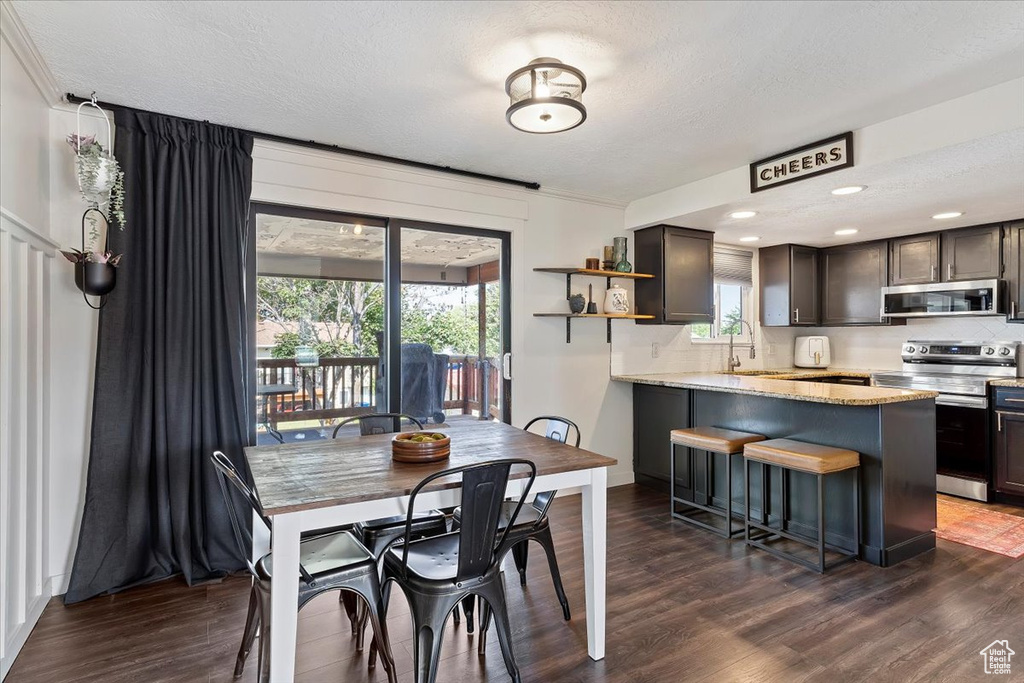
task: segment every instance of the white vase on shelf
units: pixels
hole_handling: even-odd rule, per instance
[[[627,290],[618,285],[613,285],[607,289],[604,302],[604,310],[605,314],[620,315],[630,314],[630,309],[629,298]]]

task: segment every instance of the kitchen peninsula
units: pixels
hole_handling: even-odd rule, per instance
[[[634,383],[634,466],[637,482],[668,489],[670,430],[699,426],[712,426],[858,451],[861,458],[861,522],[860,559],[879,566],[891,566],[935,547],[935,392],[892,389],[836,383],[829,380],[868,374],[853,372],[766,372],[761,376],[703,373],[673,373],[612,376],[613,380]],[[841,483],[828,488],[827,542],[840,547],[853,548],[852,488]],[[796,533],[815,533],[814,478],[795,471],[788,480],[791,504],[786,516],[790,529]],[[707,480],[696,457],[693,472],[688,471],[684,447],[676,446],[676,496],[704,496],[698,483]],[[743,513],[744,482],[742,457],[732,458],[734,510]],[[768,484],[768,511],[774,518],[779,510],[779,483],[775,477]],[[710,475],[713,502],[717,506],[725,497],[724,477]],[[754,470],[751,483],[751,507],[760,506],[760,483]]]

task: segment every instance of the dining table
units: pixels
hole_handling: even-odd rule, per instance
[[[532,493],[579,487],[582,501],[582,526],[588,655],[595,661],[605,657],[607,482],[607,470],[618,460],[497,422],[466,417],[430,429],[451,437],[451,453],[447,459],[429,463],[403,463],[392,460],[392,434],[360,436],[353,434],[323,441],[246,447],[245,454],[265,515],[272,519],[273,534],[254,518],[252,551],[254,561],[271,550],[274,555],[271,583],[270,680],[278,683],[294,680],[301,534],[305,531],[345,525],[364,520],[408,513],[409,494],[422,479],[441,470],[508,458],[531,459],[538,470]],[[417,495],[417,509],[452,507],[460,503],[460,478],[454,477],[434,481]],[[520,496],[528,480],[514,468],[507,485],[506,496]]]

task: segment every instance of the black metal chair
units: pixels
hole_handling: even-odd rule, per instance
[[[547,513],[558,491],[546,491],[537,494],[531,503],[522,510],[509,536],[509,544],[520,579],[520,584],[526,586],[529,541],[533,540],[542,546],[546,554],[554,588],[566,621],[571,620],[571,612],[561,579]],[[575,430],[574,446],[578,448],[581,438],[578,426],[567,418],[556,416],[540,416],[529,421],[523,429],[527,431],[539,421],[546,420],[545,437],[567,444],[571,432]],[[479,614],[480,630],[478,649],[482,653],[486,646],[486,634],[489,624],[487,608],[482,606]],[[473,633],[474,598],[470,597],[461,603],[467,617],[467,631]],[[504,529],[515,501],[504,501],[498,529]],[[461,508],[455,508],[453,515],[453,531],[461,524]]]
[[[411,533],[416,497],[424,487],[441,478],[461,475],[463,522],[458,530],[445,535],[406,543],[388,549],[383,556],[383,600],[386,612],[392,582],[399,584],[408,599],[414,624],[414,669],[416,683],[432,683],[436,680],[444,629],[448,617],[467,596],[478,595],[494,615],[504,662],[513,682],[519,683],[521,679],[511,647],[511,635],[501,571],[501,559],[508,550],[510,533],[536,478],[536,466],[527,459],[504,459],[441,471],[427,477],[417,485],[410,495],[406,536]],[[530,470],[526,486],[499,537],[499,522],[507,483],[512,466],[523,466]],[[375,653],[371,644],[371,663]]]
[[[360,436],[366,436],[380,434],[395,433],[401,431],[401,421],[405,419],[414,424],[417,430],[423,430],[423,425],[417,418],[401,413],[369,413],[348,418],[337,424],[332,433],[332,438],[337,438],[340,430],[344,426],[356,422],[360,425]]]
[[[406,519],[403,515],[358,522],[352,528],[352,532],[378,560],[386,548],[403,537]],[[340,429],[347,424],[358,423],[361,436],[395,433],[402,429],[402,420],[406,420],[423,430],[423,424],[414,417],[400,413],[369,413],[344,419],[333,430],[332,439],[338,437]],[[350,593],[342,592],[339,598],[343,603],[351,624],[352,634],[356,639],[357,652],[363,651],[368,612]],[[412,530],[412,538],[416,539],[448,533],[447,522],[444,513],[438,510],[416,514]]]
[[[298,598],[298,610],[315,597],[329,590],[351,591],[365,601],[369,618],[382,654],[382,660],[390,683],[398,683],[384,617],[385,609],[381,594],[376,559],[352,534],[344,530],[303,539],[300,546],[300,580]],[[272,553],[267,554],[254,564],[249,559],[252,539],[247,537],[246,525],[240,522],[228,483],[243,495],[245,501],[272,532],[272,522],[264,515],[257,492],[248,486],[224,453],[216,450],[211,458],[226,505],[235,538],[253,579],[243,636],[236,660],[234,675],[240,678],[259,629],[260,637],[258,656],[258,681],[269,682],[269,668],[266,664],[270,619],[270,584],[272,573]]]

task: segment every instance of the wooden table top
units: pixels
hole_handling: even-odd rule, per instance
[[[504,458],[520,458],[532,460],[537,467],[537,476],[616,465],[617,460],[558,442],[502,423],[476,420],[453,420],[451,424],[436,429],[451,436],[451,456],[447,460],[426,464],[407,464],[394,462],[391,457],[392,434],[342,437],[315,442],[246,447],[245,452],[266,515],[271,515],[356,502],[394,498],[408,495],[423,478],[437,471]],[[459,487],[458,479],[436,481],[424,490],[435,490]],[[512,478],[526,475],[516,473],[522,468],[514,468]]]

